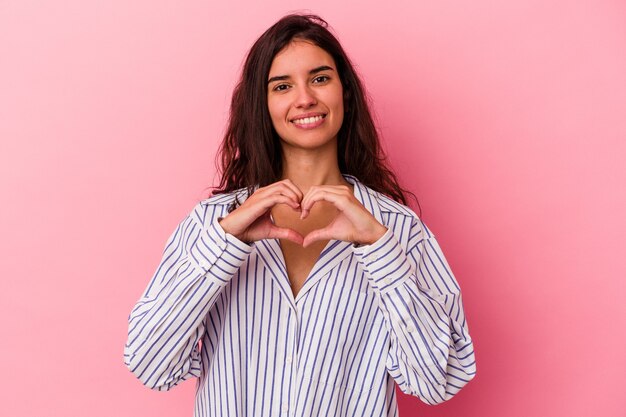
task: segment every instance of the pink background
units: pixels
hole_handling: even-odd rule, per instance
[[[477,358],[478,376],[451,401],[432,408],[407,395],[400,398],[401,416],[624,416],[626,412],[625,194],[626,172],[626,4],[621,1],[472,1],[340,2],[322,0],[311,9],[328,20],[359,69],[370,92],[389,156],[403,183],[419,195],[424,220],[436,234],[462,288]],[[61,1],[7,0],[0,2],[0,183],[1,278],[0,414],[6,416],[192,416],[194,381],[166,393],[153,392],[142,386],[122,364],[128,315],[158,263],[167,236],[214,182],[214,155],[225,126],[230,95],[245,53],[253,41],[284,13],[313,5],[297,1],[227,2],[158,0]]]

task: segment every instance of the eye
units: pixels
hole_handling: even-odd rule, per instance
[[[283,91],[289,87],[287,84],[279,84],[273,88],[273,91]],[[286,88],[283,88],[284,87]]]
[[[314,78],[313,82],[322,83],[327,81],[331,78],[325,75],[321,75]]]

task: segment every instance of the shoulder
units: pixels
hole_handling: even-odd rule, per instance
[[[381,212],[397,214],[418,219],[418,215],[409,207],[401,203],[394,200],[386,195],[376,191],[370,189],[371,191],[378,201]]]
[[[417,214],[412,209],[405,205],[392,199],[388,196],[371,188],[354,177],[357,188],[356,192],[360,192],[362,200],[375,204],[381,213],[389,213],[398,214],[410,217],[418,218]]]
[[[240,203],[244,201],[248,197],[247,188],[241,188],[239,189],[225,193],[215,194],[205,199],[201,200],[197,205],[203,207],[214,206],[230,206],[237,197]]]
[[[238,196],[239,203],[242,203],[247,197],[247,188],[242,188],[230,192],[211,195],[211,196],[197,202],[188,214],[189,217],[201,224],[205,224],[213,219],[217,216],[223,216],[228,212],[231,205]]]
[[[379,206],[382,213],[387,214],[386,218],[393,218],[404,217],[414,230],[416,228],[423,231],[425,236],[429,238],[433,236],[432,232],[425,224],[419,216],[409,207],[381,193],[377,193],[377,197],[379,202]]]
[[[415,229],[423,231],[425,236],[429,238],[433,236],[432,232],[412,209],[406,205],[394,200],[390,197],[369,187],[361,182],[358,183],[360,189],[365,194],[362,198],[367,201],[371,201],[371,206],[374,211],[378,210],[386,226],[402,224],[410,225],[410,229]]]

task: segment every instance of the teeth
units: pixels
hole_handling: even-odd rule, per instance
[[[316,116],[314,117],[309,117],[298,119],[293,121],[293,123],[302,125],[303,124],[309,124],[317,122],[323,118],[323,116]]]

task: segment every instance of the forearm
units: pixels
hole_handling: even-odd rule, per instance
[[[182,223],[166,249],[162,260],[146,291],[129,316],[128,340],[125,351],[125,360],[129,368],[144,384],[156,388],[170,383],[173,379],[182,377],[181,370],[194,368],[194,348],[202,334],[201,323],[221,292],[250,253],[251,247],[225,233],[216,221],[212,222],[206,228],[192,219]]]
[[[425,238],[421,244],[423,250],[406,253],[390,230],[373,244],[353,249],[362,263],[371,286],[378,295],[391,342],[389,364],[389,370],[404,391],[421,397],[425,402],[434,403],[445,401],[472,378],[475,373],[475,364],[471,339],[468,333],[462,306],[460,289],[449,269],[434,238]]]

